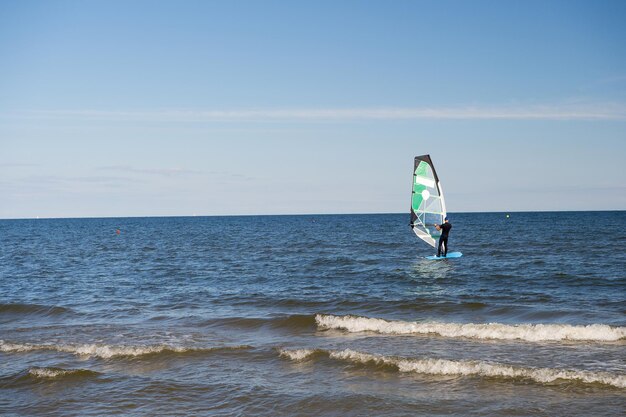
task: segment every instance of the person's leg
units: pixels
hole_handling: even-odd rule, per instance
[[[440,236],[439,240],[438,245],[437,257],[440,257],[441,253],[442,243],[443,245],[443,240]]]
[[[446,237],[443,242],[445,246],[444,247],[444,255],[442,256],[447,257],[448,245],[448,238]]]

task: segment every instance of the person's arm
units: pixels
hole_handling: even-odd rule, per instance
[[[441,226],[439,224],[435,223],[435,226],[436,230],[439,230],[437,231],[441,230]]]

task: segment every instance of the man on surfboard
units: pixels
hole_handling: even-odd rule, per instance
[[[448,236],[452,226],[449,222],[448,217],[444,217],[444,224],[440,225],[435,223],[436,229],[441,231],[441,234],[439,240],[438,248],[437,257],[440,257],[442,249],[442,246],[445,246],[444,251],[443,257],[447,257],[448,247]]]

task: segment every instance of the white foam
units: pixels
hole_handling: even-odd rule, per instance
[[[364,317],[324,315],[318,314],[315,319],[318,326],[323,329],[341,329],[350,332],[360,332],[369,331],[384,334],[396,334],[400,335],[415,334],[436,334],[444,337],[457,338],[461,337],[468,338],[485,339],[539,341],[582,341],[611,342],[626,339],[626,327],[614,327],[602,324],[583,325],[547,324],[528,324],[508,325],[496,323],[480,324],[462,324],[454,323],[390,321],[382,319]]]
[[[193,351],[199,349],[193,348],[187,348],[178,346],[160,345],[134,346],[119,346],[109,345],[87,344],[76,345],[68,344],[45,344],[11,343],[0,340],[0,351],[9,353],[14,352],[25,352],[39,350],[51,350],[70,353],[81,356],[108,358],[120,356],[138,356],[166,351],[181,352]]]
[[[310,349],[306,349],[288,350],[280,349],[279,351],[280,355],[294,361],[300,361],[304,360],[308,358],[316,352]]]
[[[118,356],[139,356],[148,354],[157,353],[167,350],[177,352],[182,352],[189,350],[181,347],[161,345],[147,346],[116,346],[89,344],[82,345],[60,345],[57,350],[84,356],[93,356],[103,358],[110,358]]]
[[[454,360],[425,358],[421,359],[401,358],[365,353],[346,349],[340,351],[330,350],[326,351],[316,350],[324,353],[333,359],[363,364],[370,363],[391,366],[402,372],[407,372],[430,375],[451,376],[470,376],[530,379],[540,383],[550,383],[558,380],[575,381],[586,383],[599,383],[621,388],[626,388],[626,375],[616,375],[604,372],[595,372],[579,370],[568,370],[545,368],[528,368],[504,364],[475,361]],[[305,349],[289,351],[281,351],[282,356],[295,360],[301,360],[311,355],[314,351]],[[309,352],[307,355],[299,352]]]
[[[33,346],[29,344],[19,344],[7,342],[0,340],[0,352],[24,352],[34,350]]]
[[[44,368],[34,367],[29,369],[28,373],[32,376],[39,378],[43,378],[50,379],[68,375],[80,373],[86,371],[78,369],[72,369],[68,370],[56,368]],[[86,372],[91,372],[90,370]]]
[[[29,374],[36,377],[43,378],[53,378],[67,374],[70,371],[57,369],[47,368],[29,368]]]

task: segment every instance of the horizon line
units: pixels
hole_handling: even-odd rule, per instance
[[[0,218],[0,221],[11,220],[44,220],[97,219],[129,219],[152,218],[182,218],[205,217],[249,217],[292,216],[338,216],[355,215],[359,216],[370,215],[398,215],[403,214],[410,215],[410,212],[365,212],[357,213],[353,212],[351,213],[290,213],[268,214],[220,214],[198,215],[150,215],[144,216],[140,215],[134,216],[91,216],[69,217],[28,217]],[[626,209],[594,209],[592,210],[514,210],[504,211],[500,210],[490,211],[464,211],[450,212],[447,214],[474,214],[507,213],[565,213],[594,212],[621,212],[626,211]]]

